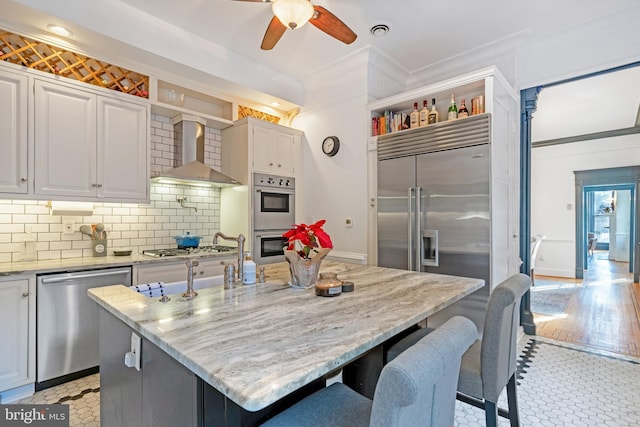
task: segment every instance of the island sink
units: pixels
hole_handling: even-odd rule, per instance
[[[196,290],[211,288],[218,286],[222,286],[224,282],[224,276],[222,275],[203,278],[193,280],[193,289]],[[174,282],[163,284],[163,294],[168,296],[181,294],[187,290],[187,281],[180,281],[178,282]],[[158,297],[158,293],[154,292],[151,296],[146,294],[144,295],[153,298]]]

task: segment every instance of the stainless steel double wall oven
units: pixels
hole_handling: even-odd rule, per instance
[[[287,242],[282,236],[295,222],[295,179],[291,177],[276,176],[267,174],[255,173],[253,177],[253,230],[252,242],[254,261],[259,264],[264,264],[284,261],[283,249]]]

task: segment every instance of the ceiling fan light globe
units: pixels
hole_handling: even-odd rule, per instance
[[[291,29],[297,29],[303,26],[314,15],[314,9],[309,0],[277,0],[272,2],[272,10],[274,14],[280,21],[284,25]]]

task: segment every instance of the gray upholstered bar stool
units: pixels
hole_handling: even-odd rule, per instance
[[[418,426],[433,427],[452,427],[454,422],[456,388],[462,355],[476,339],[477,331],[474,323],[463,317],[453,317],[383,368],[372,401],[341,383],[335,383],[309,396],[266,422],[263,426],[274,427],[336,427],[379,426],[414,427]]]
[[[510,426],[519,426],[515,378],[517,351],[517,332],[519,325],[520,304],[522,296],[531,287],[531,278],[523,274],[516,274],[498,285],[492,292],[488,300],[482,339],[475,342],[463,355],[458,385],[458,399],[484,409],[487,427],[496,427],[498,411],[503,416],[510,419]],[[432,333],[432,329],[425,328],[417,331],[395,344],[387,353],[387,361],[391,362],[414,344]],[[509,412],[497,408],[497,399],[506,385]]]

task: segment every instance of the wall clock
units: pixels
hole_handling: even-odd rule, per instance
[[[338,152],[340,147],[340,143],[338,137],[334,136],[328,136],[323,140],[322,145],[322,149],[323,153],[330,157],[335,156]]]

